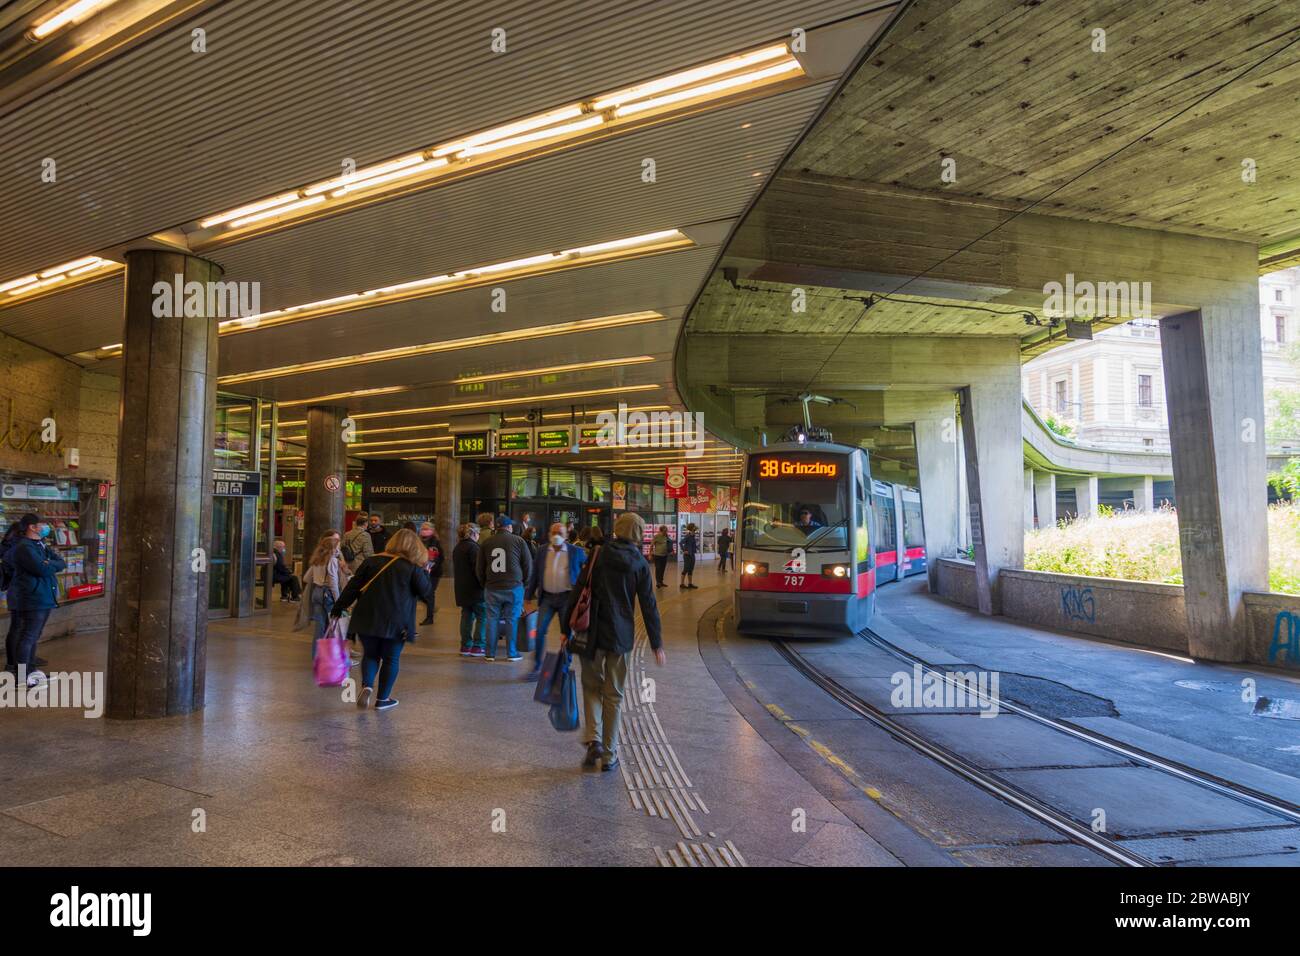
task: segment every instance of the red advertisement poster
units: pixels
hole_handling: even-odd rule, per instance
[[[687,465],[665,465],[665,493],[666,497],[675,499],[688,497],[689,492],[687,474]]]

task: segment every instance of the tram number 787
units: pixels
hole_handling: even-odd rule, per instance
[[[804,575],[788,575],[784,575],[784,584],[788,587],[801,587],[804,582]]]

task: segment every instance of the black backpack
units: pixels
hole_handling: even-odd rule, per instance
[[[350,565],[355,559],[355,553],[348,543],[345,540],[341,545],[341,553],[344,560],[346,562]]]

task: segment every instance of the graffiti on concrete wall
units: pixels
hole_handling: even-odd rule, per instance
[[[1300,664],[1300,616],[1292,612],[1283,610],[1276,615],[1268,659],[1271,664],[1276,661],[1280,651],[1282,663]]]
[[[1095,623],[1095,603],[1092,588],[1081,588],[1070,586],[1062,586],[1061,591],[1062,611],[1068,621],[1079,621],[1087,623]]]

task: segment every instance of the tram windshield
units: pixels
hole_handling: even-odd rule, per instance
[[[783,454],[778,457],[758,455],[751,458],[743,511],[743,545],[750,548],[784,550],[799,547],[811,552],[846,549],[849,511],[845,487],[843,458],[820,455]]]

